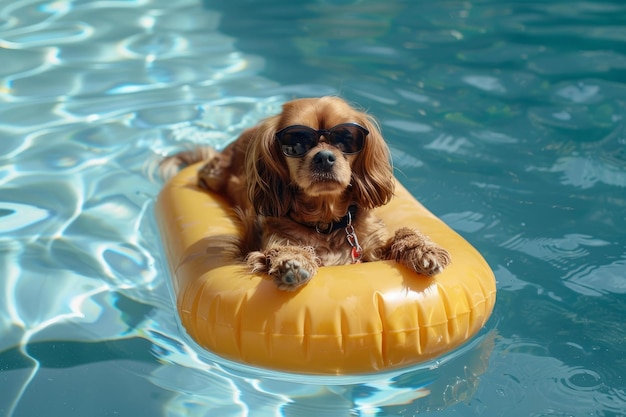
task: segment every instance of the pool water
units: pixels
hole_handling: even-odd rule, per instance
[[[0,0],[0,416],[408,416],[424,413],[471,416],[626,416],[626,4],[621,0],[573,1],[278,0],[217,2],[145,0],[76,1]],[[367,109],[378,118],[392,150],[397,177],[417,198],[470,241],[495,269],[499,300],[484,331],[462,348],[412,369],[357,377],[317,377],[283,374],[232,364],[197,348],[178,326],[169,284],[170,277],[154,219],[154,200],[162,185],[154,169],[162,156],[200,143],[223,147],[245,128],[276,112],[289,98],[337,94]]]

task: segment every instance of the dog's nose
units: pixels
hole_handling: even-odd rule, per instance
[[[314,165],[323,169],[327,169],[331,167],[336,160],[336,158],[333,152],[329,150],[322,150],[315,155],[313,159],[313,163]]]

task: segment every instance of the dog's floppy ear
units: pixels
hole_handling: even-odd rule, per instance
[[[377,123],[373,117],[363,114],[363,118],[360,123],[368,129],[369,133],[365,141],[363,150],[358,154],[353,166],[352,179],[352,187],[353,197],[359,205],[369,208],[373,208],[384,205],[389,202],[393,195],[395,183],[393,177],[393,172],[389,150],[381,134]]]
[[[278,217],[286,215],[291,206],[293,190],[289,187],[290,180],[288,168],[284,162],[284,158],[278,147],[275,139],[276,129],[280,116],[275,116],[265,120],[259,125],[243,133],[251,135],[247,152],[245,172],[248,183],[247,187],[248,197],[257,213],[268,216]]]

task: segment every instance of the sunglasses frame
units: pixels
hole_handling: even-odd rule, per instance
[[[300,125],[294,125],[288,126],[282,129],[275,134],[275,138],[280,146],[282,153],[286,156],[292,158],[302,158],[314,147],[318,145],[322,136],[325,136],[329,144],[338,148],[336,145],[336,141],[332,140],[332,134],[335,129],[347,126],[351,127],[355,127],[364,134],[361,146],[357,151],[351,152],[346,152],[342,151],[344,154],[349,155],[357,154],[362,151],[365,143],[365,140],[369,134],[369,130],[357,123],[351,122],[339,124],[328,129],[323,129],[317,130],[308,126]],[[288,154],[284,149],[287,145],[282,142],[282,137],[288,129],[299,128],[316,134],[316,138],[312,146],[307,149],[303,154]]]

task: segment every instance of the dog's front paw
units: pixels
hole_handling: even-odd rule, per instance
[[[291,291],[304,284],[310,280],[313,274],[313,272],[302,266],[298,260],[289,260],[279,265],[273,275],[275,283],[279,289]]]
[[[389,257],[401,263],[414,270],[415,272],[429,276],[435,275],[443,271],[451,262],[451,258],[448,251],[438,246],[427,237],[419,232],[409,228],[402,228],[397,230],[391,243]]]
[[[435,275],[440,273],[450,264],[451,260],[450,254],[444,249],[435,245],[425,248],[414,255],[415,256],[419,257],[421,252],[421,257],[415,264],[419,263],[419,265],[412,266],[416,272],[429,276]]]
[[[309,281],[317,271],[319,260],[316,256],[313,247],[284,246],[286,247],[277,248],[270,250],[267,255],[269,263],[269,275],[273,277],[274,281],[279,289],[288,291],[292,291],[305,284]]]

